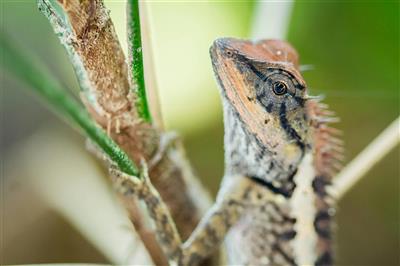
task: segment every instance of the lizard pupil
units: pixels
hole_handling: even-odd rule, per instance
[[[287,85],[285,83],[278,81],[273,84],[273,92],[277,95],[282,95],[286,93],[287,91]]]

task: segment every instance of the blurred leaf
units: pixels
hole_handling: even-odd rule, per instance
[[[149,111],[146,95],[145,82],[144,77],[143,54],[142,44],[141,37],[141,30],[139,10],[139,5],[138,0],[128,0],[128,20],[127,24],[128,30],[128,41],[129,53],[128,53],[131,70],[132,85],[136,86],[135,90],[137,91],[138,98],[136,104],[139,115],[147,122],[151,122],[151,115]]]
[[[26,83],[30,85],[33,90],[55,111],[63,118],[67,119],[80,127],[88,136],[94,142],[118,165],[121,170],[131,175],[138,175],[139,173],[137,168],[124,152],[120,149],[114,141],[108,137],[106,133],[92,120],[88,114],[78,102],[67,93],[64,90],[57,80],[54,79],[45,68],[39,64],[37,59],[34,59],[33,55],[21,52],[26,50],[22,50],[11,43],[3,33],[0,37],[0,46],[3,52],[3,57],[1,61],[4,68]]]

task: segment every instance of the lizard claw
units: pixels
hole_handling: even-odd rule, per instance
[[[148,167],[146,162],[142,157],[141,162],[141,168],[140,177],[143,183],[147,184],[147,185],[151,184],[150,178],[148,174]]]
[[[140,199],[145,194],[151,189],[152,189],[152,185],[148,173],[148,168],[146,163],[143,158],[141,161],[141,167],[140,176],[132,176],[125,173],[118,169],[118,167],[114,164],[110,165],[109,171],[114,182],[114,185],[117,191],[127,196],[134,195],[138,196]]]
[[[135,195],[141,195],[144,186],[144,182],[142,178],[136,176],[132,176],[125,173],[118,169],[117,165],[112,164],[109,168],[109,170],[115,189],[122,194],[126,196]]]

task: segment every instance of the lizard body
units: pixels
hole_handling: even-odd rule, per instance
[[[223,38],[215,41],[210,50],[215,75],[219,85],[224,111],[225,174],[215,204],[201,221],[190,237],[184,242],[180,239],[168,210],[144,173],[143,180],[135,179],[113,170],[113,174],[121,183],[122,193],[135,195],[144,200],[155,223],[156,231],[160,244],[171,263],[182,265],[196,265],[209,256],[220,243],[225,240],[228,252],[229,263],[244,265],[332,265],[331,218],[333,214],[333,203],[326,192],[326,188],[335,169],[340,148],[332,135],[337,132],[326,125],[328,112],[325,108],[306,93],[306,85],[298,69],[298,57],[296,51],[288,44],[281,41],[269,40],[256,43],[230,38]]]
[[[277,195],[284,195],[285,201],[264,212],[259,209],[248,209],[239,221],[229,232],[226,242],[232,263],[255,265],[302,265],[307,264],[326,265],[332,263],[331,231],[332,201],[324,190],[334,171],[332,166],[337,156],[333,149],[339,149],[330,143],[336,139],[332,136],[335,131],[324,124],[323,119],[329,114],[316,100],[310,100],[306,93],[306,85],[298,69],[298,56],[295,50],[287,43],[275,40],[269,40],[256,43],[229,38],[216,40],[211,50],[211,55],[215,74],[219,84],[224,108],[225,148],[225,156],[226,170],[224,178],[229,180],[234,174],[249,177],[272,191]],[[286,217],[286,221],[272,218],[277,216]]]

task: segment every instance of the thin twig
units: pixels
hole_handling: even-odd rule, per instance
[[[364,175],[390,152],[400,141],[400,117],[393,122],[377,137],[354,159],[337,175],[333,184],[330,192],[333,197],[339,199],[349,191]]]
[[[253,18],[251,35],[253,40],[266,39],[285,39],[287,34],[293,3],[295,1],[289,0],[287,1],[256,1],[256,6],[254,10],[254,14]]]
[[[91,119],[89,115],[77,101],[69,95],[59,83],[52,76],[46,68],[34,62],[40,62],[31,54],[22,53],[22,49],[13,44],[9,43],[6,36],[0,35],[0,46],[3,51],[4,56],[1,62],[6,69],[25,82],[55,111],[63,118],[67,118],[71,122],[72,122],[85,132],[87,136],[99,146],[119,167],[123,171],[132,175],[138,176],[139,172],[137,168],[124,151],[120,149],[118,145]]]

